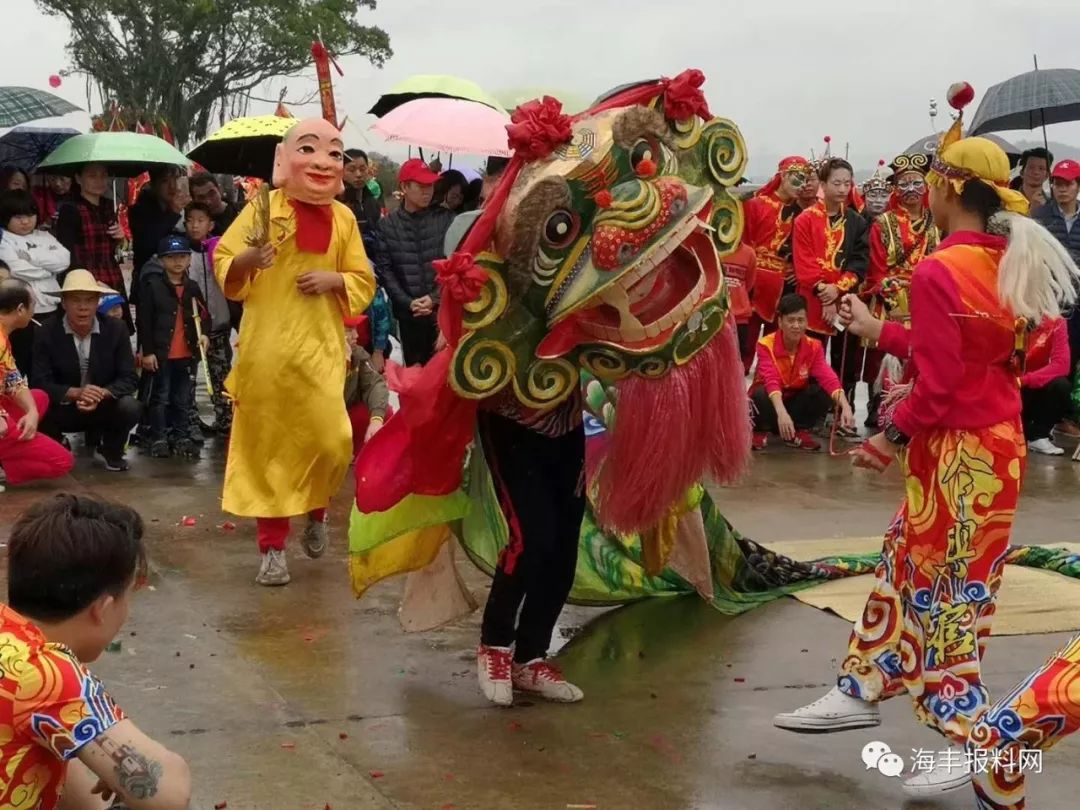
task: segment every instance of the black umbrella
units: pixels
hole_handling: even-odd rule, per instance
[[[1053,124],[1080,120],[1080,70],[1070,69],[1041,70],[1037,69],[993,86],[987,91],[971,123],[970,135],[984,135],[989,132],[1028,129],[1033,129]]]
[[[39,128],[31,126],[16,126],[0,137],[0,165],[14,165],[28,172],[33,171],[37,165],[65,141],[80,134],[78,130],[67,128]]]
[[[943,133],[936,133],[924,137],[915,142],[905,150],[904,154],[913,154],[920,153],[933,156],[936,152]],[[984,134],[980,136],[992,141],[1002,148],[1008,156],[1011,169],[1018,165],[1022,153],[1020,149],[1000,136],[992,134]],[[975,134],[969,130],[968,135]]]

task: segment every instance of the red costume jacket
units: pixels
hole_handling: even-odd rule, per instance
[[[757,357],[758,361],[755,379],[751,391],[764,387],[768,394],[780,392],[785,399],[807,387],[812,378],[832,397],[841,387],[839,379],[826,360],[822,343],[817,339],[807,336],[802,339],[794,354],[787,352],[781,332],[775,332],[760,338],[757,347]]]
[[[937,247],[940,240],[939,232],[927,208],[919,220],[913,221],[906,210],[900,207],[894,207],[877,217],[871,226],[869,238],[869,267],[863,289],[865,293],[879,296],[883,294],[882,285],[888,279],[893,280],[893,288],[886,296],[888,308],[897,309],[902,317],[909,316],[908,295],[911,276],[916,266]],[[876,311],[877,316],[883,315],[883,311]]]
[[[853,207],[845,207],[840,216],[830,220],[823,201],[805,210],[796,220],[793,233],[793,257],[797,289],[807,300],[809,329],[817,334],[832,335],[836,330],[823,316],[822,305],[814,289],[820,284],[836,284],[842,293],[858,289],[866,275],[868,262],[867,223]]]
[[[751,297],[756,278],[756,258],[754,250],[745,243],[722,261],[725,281],[729,295],[731,314],[737,324],[744,324],[748,322],[752,313]]]
[[[1067,322],[1062,318],[1046,319],[1028,336],[1025,372],[1021,378],[1021,386],[1029,388],[1041,388],[1058,378],[1070,376],[1070,348]]]
[[[751,298],[754,310],[762,320],[770,323],[776,321],[776,308],[783,293],[785,281],[793,280],[791,240],[794,220],[801,210],[796,202],[785,203],[774,193],[755,195],[744,204],[744,220],[743,243],[754,249],[756,260],[756,272],[755,283]]]
[[[911,330],[898,321],[885,322],[878,344],[880,349],[897,357],[914,359],[916,374],[911,394],[895,408],[893,423],[908,436],[930,429],[982,429],[1019,416],[1021,407],[1017,375],[1010,362],[1015,348],[1015,319],[997,299],[997,268],[1006,245],[1005,238],[981,233],[959,232],[942,241],[937,253],[921,262],[911,280]]]

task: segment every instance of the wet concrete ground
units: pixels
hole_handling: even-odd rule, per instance
[[[937,735],[916,725],[904,698],[885,705],[883,728],[828,736],[798,736],[771,727],[772,714],[813,700],[829,688],[849,631],[846,622],[786,598],[739,618],[723,617],[694,597],[658,600],[612,611],[568,607],[557,633],[563,666],[588,695],[580,706],[523,705],[507,711],[488,707],[476,688],[473,652],[478,633],[478,616],[439,631],[406,636],[395,618],[401,582],[383,583],[358,603],[350,595],[344,562],[348,486],[334,503],[331,553],[311,562],[290,549],[291,586],[266,590],[252,584],[257,565],[253,526],[241,520],[234,532],[219,528],[228,518],[219,512],[221,448],[212,448],[195,464],[134,458],[132,472],[118,476],[81,457],[73,476],[56,487],[88,491],[130,503],[146,517],[153,559],[160,572],[154,590],[138,595],[120,653],[107,654],[93,667],[137,724],[190,759],[199,809],[264,810],[403,808],[422,810],[562,810],[576,807],[719,810],[866,810],[973,807],[966,790],[936,804],[904,802],[898,781],[865,769],[858,756],[864,744],[878,738],[906,757],[912,748],[940,749]],[[852,471],[844,461],[781,450],[758,456],[750,481],[716,496],[739,530],[759,540],[859,536],[881,533],[901,496],[899,478]],[[1075,541],[1080,465],[1066,459],[1033,460],[1017,523],[1016,541]],[[1046,755],[1046,775],[1033,777],[1030,806],[1039,810],[1073,807],[1080,788],[1080,741],[1072,741]],[[995,639],[988,661],[989,685],[999,694],[1065,641],[1064,635]],[[15,513],[53,487],[44,486],[0,495],[0,521],[6,531]],[[465,562],[468,582],[482,602],[486,580]],[[181,526],[183,516],[195,516],[195,526]]]

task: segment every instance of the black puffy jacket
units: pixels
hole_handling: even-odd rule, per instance
[[[408,314],[411,301],[429,294],[438,301],[438,294],[432,262],[444,257],[444,237],[454,217],[453,213],[441,207],[433,207],[414,213],[407,213],[402,206],[379,222],[379,240],[375,262],[379,283],[386,289],[396,314]]]
[[[167,277],[159,259],[155,256],[142,269],[140,281],[140,300],[137,323],[138,344],[143,356],[156,355],[160,366],[167,360],[176,324],[177,307],[183,305],[183,323],[186,341],[192,358],[199,358],[200,352],[194,317],[196,307],[200,315],[200,327],[204,335],[210,335],[211,321],[205,300],[199,287],[195,281],[185,276],[182,302],[173,284]]]

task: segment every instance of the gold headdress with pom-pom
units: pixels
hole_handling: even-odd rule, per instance
[[[876,169],[869,179],[864,182],[862,186],[862,191],[864,195],[874,190],[888,191],[891,189],[890,178],[890,174],[886,169],[886,163],[884,159],[880,159]]]
[[[1028,213],[1028,201],[1021,193],[1009,188],[1010,170],[1009,159],[1001,147],[989,140],[979,137],[963,137],[963,110],[974,98],[974,89],[965,81],[951,86],[947,93],[948,104],[959,112],[953,124],[942,138],[926,179],[929,183],[937,187],[950,186],[957,195],[961,194],[967,182],[977,179],[993,187],[1000,198],[1004,209],[1012,212],[1024,214]]]

